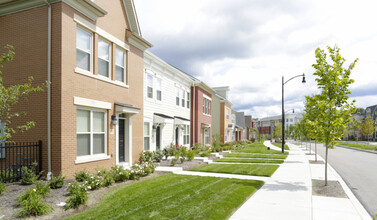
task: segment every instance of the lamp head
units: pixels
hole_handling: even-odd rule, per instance
[[[302,83],[306,83],[305,76],[304,72],[303,74],[303,78]]]

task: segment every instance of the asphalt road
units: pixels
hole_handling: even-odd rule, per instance
[[[375,217],[377,213],[377,154],[376,154],[349,149],[338,147],[335,149],[329,149],[328,161],[330,165],[334,168],[343,179],[354,194],[364,206],[371,216]],[[321,145],[317,144],[317,152],[321,157],[325,158],[325,148]],[[312,144],[312,149],[314,152],[314,144]]]

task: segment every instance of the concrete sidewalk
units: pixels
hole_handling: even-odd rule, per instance
[[[266,182],[264,186],[260,189],[235,212],[230,219],[276,220],[275,219],[304,220],[308,219],[321,220],[369,219],[372,219],[338,174],[329,165],[328,176],[329,180],[337,180],[342,186],[348,198],[340,198],[317,196],[312,196],[312,179],[324,179],[324,164],[309,164],[309,159],[314,160],[314,155],[306,155],[307,151],[303,148],[289,143],[290,153],[284,164],[281,164],[279,169]],[[323,159],[318,156],[319,160]],[[271,144],[265,143],[269,146]]]

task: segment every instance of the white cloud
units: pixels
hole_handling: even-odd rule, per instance
[[[296,75],[306,73],[307,84],[301,84],[301,79],[295,79],[286,84],[285,93],[286,109],[295,108],[295,111],[302,111],[304,97],[317,92],[312,65],[315,61],[314,52],[317,47],[324,49],[328,45],[338,44],[341,49],[341,53],[347,60],[347,65],[356,58],[360,59],[351,76],[356,81],[350,88],[355,91],[356,105],[363,107],[375,104],[377,82],[374,77],[377,66],[375,51],[377,47],[377,30],[374,23],[377,19],[376,4],[373,0],[352,1],[348,0],[324,0],[310,1],[288,0],[274,1],[252,0],[237,0],[231,1],[218,0],[135,0],[136,7],[143,36],[155,45],[151,51],[173,65],[199,78],[212,86],[231,86],[230,96],[235,108],[257,117],[268,116],[281,113],[281,79],[284,74],[285,80]]]

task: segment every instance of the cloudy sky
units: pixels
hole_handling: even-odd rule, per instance
[[[143,37],[155,45],[150,51],[169,63],[202,80],[210,86],[227,86],[231,87],[230,96],[234,109],[250,114],[254,117],[263,117],[281,114],[281,87],[282,75],[286,80],[296,75],[305,73],[307,84],[301,84],[301,78],[294,79],[285,85],[285,110],[293,109],[297,112],[303,111],[303,102],[306,96],[317,92],[312,65],[315,61],[315,49],[319,47],[323,49],[328,45],[333,46],[337,44],[341,49],[341,55],[345,57],[348,64],[355,59],[360,58],[351,76],[356,81],[351,87],[352,96],[359,108],[377,104],[377,2],[372,0],[351,1],[347,0],[314,0],[308,1],[292,0],[134,0]]]

